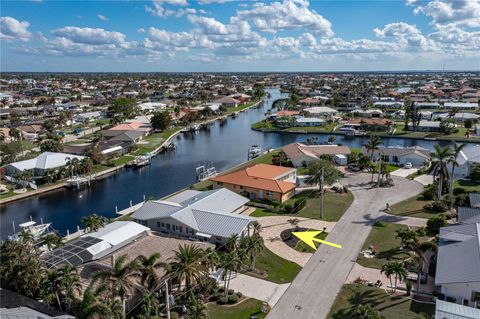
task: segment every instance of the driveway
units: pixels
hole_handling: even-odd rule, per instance
[[[417,172],[418,170],[418,168],[411,168],[409,169],[401,168],[394,171],[389,175],[393,176],[397,176],[406,178],[408,176]]]
[[[417,182],[394,176],[395,187],[378,189],[369,187],[370,176],[366,174],[355,174],[342,179],[342,184],[347,185],[354,195],[354,200],[352,204],[329,234],[327,240],[341,244],[344,248],[338,249],[322,244],[313,255],[266,318],[277,319],[284,318],[321,319],[326,317],[339,291],[346,280],[365,241],[374,223],[385,217],[383,211],[387,202],[392,205],[408,198],[416,195],[422,191],[422,185]]]
[[[281,232],[292,227],[287,220],[297,218],[292,216],[269,216],[257,218],[258,222],[262,225],[261,235],[264,240],[265,246],[274,253],[279,256],[290,261],[294,262],[303,267],[308,261],[313,254],[299,252],[285,244],[280,237]],[[304,218],[298,218],[300,221],[298,225],[300,227],[321,230],[325,227],[328,233],[332,231],[336,223]]]
[[[429,185],[433,183],[433,177],[432,175],[428,175],[424,174],[425,175],[421,175],[415,178],[414,180],[422,184],[423,185]]]
[[[276,284],[265,280],[242,274],[238,274],[235,278],[231,279],[230,284],[230,288],[241,292],[246,296],[267,302],[272,308],[275,305],[290,285],[289,283],[283,284]]]

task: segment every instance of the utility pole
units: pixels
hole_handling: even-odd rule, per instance
[[[168,280],[165,280],[165,288],[166,294],[165,292],[166,298],[166,307],[167,315],[167,319],[170,319],[170,305],[168,289]]]
[[[320,187],[320,202],[321,200],[320,207],[320,217],[323,221],[324,215],[324,198],[323,194],[324,182],[324,167],[322,167],[321,170]]]

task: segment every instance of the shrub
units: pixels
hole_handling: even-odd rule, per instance
[[[435,202],[429,205],[425,205],[424,208],[424,209],[429,210],[429,211],[438,213],[441,212],[445,212],[448,208],[448,207],[445,203],[439,202]]]
[[[240,292],[236,292],[236,294],[238,297],[239,298],[240,298],[244,295]]]
[[[223,296],[219,298],[218,297],[217,304],[222,305],[223,305],[227,304],[229,300],[228,299],[227,297]]]
[[[469,206],[470,202],[469,199],[469,195],[466,193],[462,193],[455,196],[455,205],[458,206]]]
[[[441,215],[432,217],[433,218],[428,219],[426,229],[428,233],[432,235],[436,235],[439,234],[440,228],[448,225],[444,215],[442,213]]]
[[[436,194],[436,189],[435,185],[431,184],[431,185],[426,186],[424,190],[421,195],[424,201],[425,200],[432,200],[435,198]]]
[[[454,188],[453,193],[455,195],[464,194],[468,192],[463,188],[459,187],[460,188]]]
[[[171,311],[170,314],[170,318],[173,319],[178,319],[180,317],[178,313],[174,311]]]
[[[232,294],[234,295],[229,295],[228,298],[228,304],[234,304],[238,302],[239,298],[236,294]]]
[[[236,292],[232,289],[229,289],[228,291],[228,295],[231,295],[235,293]]]

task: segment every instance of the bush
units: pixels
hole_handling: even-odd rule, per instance
[[[228,291],[228,295],[231,295],[235,293],[236,292],[232,289],[229,289]]]
[[[425,209],[429,211],[438,213],[441,212],[445,212],[448,208],[448,207],[445,203],[439,202],[435,202],[429,205],[425,205],[424,208]]]
[[[239,297],[237,298],[240,298],[244,295],[240,292],[236,292],[235,294]]]
[[[217,304],[222,305],[224,305],[228,303],[229,299],[227,297],[223,296],[219,298],[218,297]]]
[[[441,215],[432,217],[433,218],[428,219],[426,228],[427,232],[431,235],[435,235],[439,234],[440,228],[448,225],[444,215],[442,213]]]
[[[436,194],[436,189],[435,185],[431,184],[431,185],[426,186],[424,190],[421,195],[424,201],[425,200],[432,200],[435,198]]]
[[[459,187],[458,188],[454,188],[453,193],[454,195],[465,194],[468,192],[463,188]]]
[[[469,194],[465,193],[462,193],[455,196],[455,205],[458,206],[469,206],[470,202],[469,198]]]
[[[174,311],[171,311],[170,314],[170,318],[173,319],[178,319],[180,317],[178,313]]]
[[[229,295],[228,298],[228,304],[234,304],[238,302],[239,298],[236,294],[232,294],[234,295]]]

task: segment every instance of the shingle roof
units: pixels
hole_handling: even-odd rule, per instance
[[[210,179],[213,181],[237,185],[281,193],[285,193],[295,188],[296,185],[294,183],[277,180],[275,179],[285,174],[295,169],[294,168],[290,168],[264,164],[258,164],[250,167],[221,175]]]
[[[436,285],[451,283],[457,283],[480,282],[480,223],[464,224],[443,227],[440,229],[438,254],[437,261],[437,270],[435,280]]]

